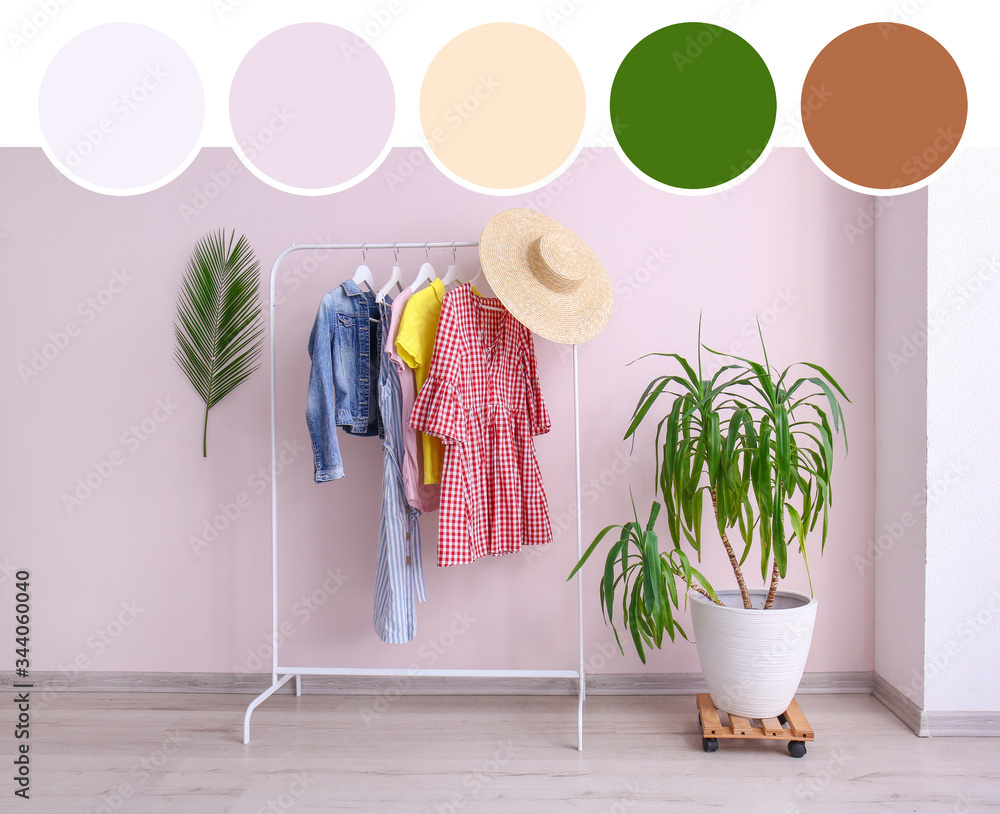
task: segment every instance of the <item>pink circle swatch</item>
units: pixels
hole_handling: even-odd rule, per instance
[[[370,45],[345,29],[323,23],[304,23],[287,26],[265,37],[251,49],[237,70],[230,92],[230,119],[241,157],[261,174],[283,188],[310,193],[338,190],[359,181],[374,167],[387,145],[395,114],[395,98],[389,71]]]
[[[53,58],[46,71],[39,90],[39,117],[44,141],[51,159],[74,181],[99,191],[117,194],[144,192],[171,180],[194,158],[204,119],[205,101],[201,80],[191,59],[175,41],[154,29],[134,23],[112,23],[95,27],[70,40]]]

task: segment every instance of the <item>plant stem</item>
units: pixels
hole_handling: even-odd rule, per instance
[[[716,604],[722,606],[724,603],[714,598],[705,590],[696,584],[691,582],[691,588],[697,592],[703,595],[710,600]]]
[[[779,578],[779,571],[776,559],[772,568],[771,581],[765,604],[763,609],[767,610],[772,608],[778,586]]]
[[[208,418],[209,408],[206,402],[206,408],[204,421],[203,438],[203,457],[207,457],[207,432]]]
[[[745,609],[752,609],[749,594],[739,564],[732,547],[724,530],[719,523],[717,497],[715,488],[710,488],[710,493],[717,524],[720,528],[721,538],[727,552],[739,586]]]

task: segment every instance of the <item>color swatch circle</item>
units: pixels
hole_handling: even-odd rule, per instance
[[[529,26],[511,23],[490,23],[467,30],[447,43],[434,58],[425,75],[420,92],[420,121],[431,152],[448,171],[473,185],[496,190],[512,190],[530,186],[550,176],[570,158],[581,137],[586,110],[585,93],[579,70],[564,49],[549,36]]]
[[[801,109],[804,131],[815,154],[832,173],[849,182],[868,189],[885,190],[918,184],[942,166],[953,153],[963,133],[968,111],[967,91],[961,72],[948,51],[929,35],[910,26],[888,23],[872,23],[853,28],[831,41],[815,59],[803,83]]]
[[[367,42],[343,28],[323,23],[300,23],[277,30],[257,43],[243,59],[232,82],[230,97],[230,120],[241,158],[265,178],[285,190],[310,194],[333,192],[354,184],[378,166],[386,150],[395,114],[395,98],[391,78],[382,60]]]
[[[151,28],[133,23],[113,23],[95,27],[76,36],[60,49],[46,70],[39,89],[39,119],[48,155],[67,176],[86,187],[113,194],[142,192],[163,184],[181,172],[194,158],[204,119],[205,103],[202,82],[191,59],[175,41]]]
[[[622,62],[611,85],[610,108],[613,130],[623,153],[638,171],[661,184],[683,190],[704,190],[729,182],[749,169],[763,153],[772,134],[777,109],[774,82],[762,58],[750,44],[726,28],[706,23],[688,22],[668,26],[650,34],[633,47]]]

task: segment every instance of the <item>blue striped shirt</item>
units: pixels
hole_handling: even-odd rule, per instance
[[[376,633],[386,643],[406,643],[416,636],[415,604],[426,600],[421,553],[419,518],[421,513],[407,503],[402,472],[404,450],[401,388],[397,370],[384,351],[386,335],[391,323],[390,309],[388,303],[380,303],[379,352],[384,354],[379,368],[378,387],[379,408],[385,430],[382,493],[377,557],[373,623]]]

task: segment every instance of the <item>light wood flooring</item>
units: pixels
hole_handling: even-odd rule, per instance
[[[724,812],[786,814],[873,812],[1000,812],[1000,738],[918,738],[872,697],[861,695],[803,695],[798,700],[817,733],[804,758],[793,759],[779,742],[722,741],[718,752],[703,753],[693,696],[590,696],[585,705],[585,751],[576,750],[576,699],[572,697],[401,696],[395,697],[308,695],[308,685],[302,697],[275,695],[254,713],[251,744],[242,744],[242,716],[252,696],[244,694],[63,693],[31,714],[31,800],[14,798],[11,757],[15,748],[13,694],[0,693],[0,811],[52,814],[261,814],[312,814],[320,812],[559,813]]]

